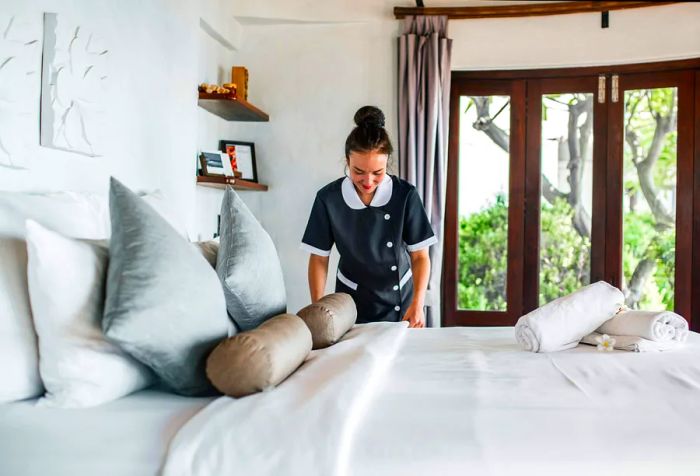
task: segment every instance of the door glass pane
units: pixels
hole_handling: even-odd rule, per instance
[[[507,265],[509,172],[510,96],[461,96],[460,102],[458,214],[459,218],[457,303],[459,309],[505,311],[507,307]]]
[[[593,93],[562,93],[543,95],[542,103],[541,179],[539,299],[541,305],[590,283],[591,219],[592,209]]]
[[[676,179],[677,167],[677,130],[676,126],[677,110],[677,88],[659,88],[653,89],[629,90],[625,92],[623,193],[623,288],[627,305],[633,308],[656,309],[674,309]]]

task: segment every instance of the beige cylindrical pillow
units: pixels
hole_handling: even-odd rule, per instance
[[[207,360],[206,373],[212,384],[222,393],[235,397],[246,396],[276,386],[296,370],[304,361],[311,349],[312,343],[311,335],[308,328],[298,316],[290,314],[281,314],[268,320],[255,329],[238,334],[223,341],[212,351]]]
[[[218,238],[213,240],[193,242],[200,252],[210,264],[214,268],[216,268],[216,262],[220,244]]]
[[[306,324],[311,332],[313,343],[313,349],[325,348],[337,342],[355,324],[357,316],[356,306],[351,296],[345,293],[334,293],[325,296],[318,301],[300,310],[298,314]]]

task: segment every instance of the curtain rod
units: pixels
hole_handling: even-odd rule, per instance
[[[509,17],[521,17],[600,12],[636,8],[652,7],[680,3],[684,2],[646,1],[570,1],[566,2],[549,2],[537,4],[521,5],[509,5],[469,7],[394,7],[394,14],[396,19],[402,19],[406,16],[446,15],[450,19],[504,18]]]

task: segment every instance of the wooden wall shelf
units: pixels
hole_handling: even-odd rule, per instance
[[[203,176],[197,176],[197,183],[198,185],[216,188],[223,189],[230,185],[235,189],[241,190],[264,191],[268,191],[268,186],[263,184],[241,179],[235,179],[231,177]]]
[[[199,92],[198,105],[210,112],[229,121],[264,122],[269,121],[269,115],[242,99],[220,94],[210,94]]]

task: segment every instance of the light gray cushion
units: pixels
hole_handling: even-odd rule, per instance
[[[196,249],[140,198],[112,177],[110,184],[110,209],[112,232],[106,290],[106,298],[103,328],[106,336],[135,358],[151,368],[160,379],[175,392],[187,395],[203,394],[212,391],[205,374],[206,357],[219,341],[228,335],[230,324],[227,317],[223,292],[214,270]]]
[[[325,348],[336,343],[355,324],[357,316],[356,306],[351,296],[345,293],[333,293],[323,297],[318,301],[300,310],[298,314],[309,328],[313,341],[313,349]]]
[[[312,344],[311,335],[307,327],[297,315],[283,314],[269,319],[256,329],[238,334],[223,341],[213,350],[207,361],[207,376],[218,390],[230,396],[240,397],[252,394],[276,386],[296,370],[304,361],[311,350]]]
[[[281,267],[275,247],[270,237],[233,189],[229,187],[225,190],[221,211],[221,235],[216,270],[223,285],[228,313],[242,331],[253,329],[269,318],[286,312],[286,295]]]

